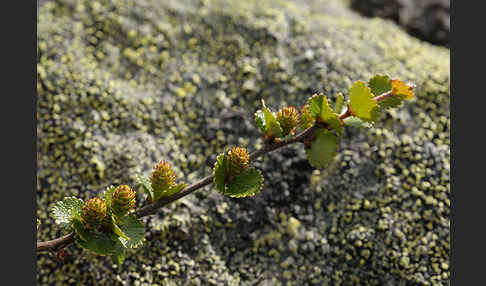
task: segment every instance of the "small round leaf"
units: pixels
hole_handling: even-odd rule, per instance
[[[231,197],[237,198],[244,197],[253,196],[261,191],[263,186],[263,177],[260,170],[253,168],[248,168],[242,173],[232,179],[231,183],[228,184],[226,193]]]
[[[338,140],[336,136],[331,132],[325,129],[322,129],[317,131],[316,137],[314,141],[312,141],[310,148],[306,150],[307,158],[311,165],[317,168],[321,168],[327,166],[334,158],[336,154],[338,145]]]

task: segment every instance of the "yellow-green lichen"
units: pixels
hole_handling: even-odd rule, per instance
[[[53,223],[48,211],[56,201],[71,195],[84,199],[92,197],[111,183],[134,185],[136,173],[148,175],[156,162],[168,159],[185,182],[211,173],[211,161],[228,146],[245,145],[251,150],[262,144],[251,117],[262,99],[275,109],[288,105],[301,106],[312,93],[336,94],[342,91],[346,98],[353,80],[367,80],[377,72],[417,84],[416,98],[398,109],[386,111],[372,129],[345,129],[334,166],[313,173],[299,145],[273,153],[259,163],[267,182],[263,193],[254,198],[239,200],[224,197],[206,188],[162,209],[161,214],[144,219],[147,224],[147,243],[143,248],[128,250],[126,262],[119,268],[104,257],[92,256],[74,246],[69,247],[70,259],[61,266],[47,253],[38,254],[37,281],[39,285],[73,284],[92,285],[282,285],[397,284],[448,285],[450,248],[450,111],[449,50],[417,41],[386,20],[362,18],[349,10],[343,1],[220,1],[170,1],[154,0],[80,1],[63,0],[46,2],[39,10],[38,24],[37,177],[37,217],[43,222],[38,232],[38,240],[48,240],[63,234]]]

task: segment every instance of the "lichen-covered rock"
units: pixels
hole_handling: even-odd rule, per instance
[[[450,133],[449,50],[417,41],[390,22],[362,17],[351,11],[344,1],[255,1],[190,0],[180,1],[145,0],[85,1],[61,0],[45,3],[39,11],[38,26],[37,191],[38,217],[44,222],[37,239],[46,241],[62,234],[56,226],[50,224],[49,210],[55,202],[66,196],[93,197],[110,185],[127,184],[142,192],[135,179],[136,174],[150,175],[153,165],[161,160],[169,160],[182,180],[189,182],[210,174],[216,155],[234,146],[243,146],[252,151],[262,146],[261,135],[252,118],[263,97],[267,106],[275,110],[288,105],[301,107],[312,94],[321,92],[333,98],[340,91],[346,96],[353,81],[368,79],[377,72],[417,84],[416,99],[399,108],[387,110],[372,129],[345,129],[335,162],[324,170],[313,170],[306,160],[304,146],[291,146],[273,153],[255,163],[265,177],[264,191],[252,198],[230,199],[207,187],[163,208],[159,214],[143,219],[147,226],[147,243],[141,248],[130,250],[120,270],[106,257],[94,257],[74,246],[69,247],[71,262],[60,265],[48,254],[40,253],[37,260],[38,285],[340,285],[449,285],[450,229]]]

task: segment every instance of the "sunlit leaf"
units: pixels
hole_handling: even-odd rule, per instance
[[[70,222],[72,218],[76,215],[80,215],[82,211],[84,205],[84,201],[75,197],[66,197],[62,201],[58,201],[55,205],[52,210],[52,215],[56,223],[65,228],[70,227]]]
[[[283,132],[282,128],[281,127],[274,114],[266,107],[263,98],[262,101],[262,107],[264,115],[266,131],[265,135],[268,136],[281,137]]]
[[[343,121],[346,126],[349,126],[359,128],[368,128],[372,127],[372,124],[368,122],[366,122],[357,117],[351,116],[346,118]]]
[[[336,101],[334,107],[334,111],[338,114],[339,114],[343,111],[344,103],[344,97],[342,93],[340,91],[336,96]]]
[[[254,115],[255,116],[255,120],[256,124],[265,135],[266,132],[266,128],[264,114],[262,110],[257,110]]]
[[[413,88],[412,86],[408,85],[403,82],[399,80],[393,80],[391,81],[392,89],[392,94],[396,96],[402,96],[406,99],[411,99],[414,97]]]
[[[377,102],[373,98],[370,88],[366,86],[364,82],[358,81],[353,84],[350,90],[350,106],[353,113],[358,117],[364,121],[369,122],[373,122],[377,120],[379,113],[379,107]]]

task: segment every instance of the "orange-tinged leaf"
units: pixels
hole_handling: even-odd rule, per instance
[[[392,80],[392,94],[396,96],[402,96],[406,99],[412,99],[414,96],[413,90],[413,86],[405,84],[405,83],[399,80]]]

